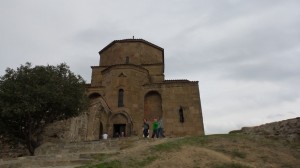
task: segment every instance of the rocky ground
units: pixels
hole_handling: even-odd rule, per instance
[[[300,139],[300,117],[296,117],[298,118],[294,118],[276,122],[268,123],[259,126],[249,127],[244,127],[240,130],[231,131],[231,133],[236,133],[252,135],[261,135],[270,138],[277,139],[275,138],[285,139],[291,142],[292,142],[296,141]]]

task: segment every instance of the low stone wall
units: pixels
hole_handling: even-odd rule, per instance
[[[119,145],[119,141],[116,139],[108,139],[110,140],[92,141],[83,142],[79,142],[67,143],[69,142],[63,143],[45,143],[43,144],[35,150],[35,154],[36,156],[41,155],[63,154],[74,153],[109,153],[118,151],[120,149]]]
[[[248,134],[259,135],[263,135],[267,137],[276,138],[280,138],[285,139],[291,142],[299,142],[300,140],[300,117],[295,118],[281,121],[264,124],[259,126],[249,127],[244,127],[240,130],[231,131],[230,133],[237,133]]]

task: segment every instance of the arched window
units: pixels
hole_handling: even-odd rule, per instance
[[[181,120],[178,120],[182,123],[184,123],[184,118],[183,109],[180,105],[179,114],[179,119]]]
[[[119,89],[118,96],[118,107],[123,107],[124,105],[124,90],[123,89]]]

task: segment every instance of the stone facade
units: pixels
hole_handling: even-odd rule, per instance
[[[81,116],[68,120],[69,126],[63,126],[70,131],[62,131],[59,136],[72,141],[93,140],[101,139],[102,134],[106,133],[109,137],[113,137],[123,134],[127,136],[135,135],[142,136],[142,126],[144,118],[148,119],[150,126],[154,119],[162,117],[164,123],[165,135],[170,136],[199,135],[204,135],[204,131],[202,114],[198,83],[197,81],[179,80],[165,80],[164,73],[164,49],[149,42],[142,39],[127,39],[123,40],[115,40],[105,47],[99,52],[100,58],[100,62],[98,66],[92,66],[92,74],[91,83],[86,86],[88,95],[91,100],[91,105],[88,111]],[[49,131],[47,136],[53,136],[53,132]],[[53,130],[50,126],[47,130]]]

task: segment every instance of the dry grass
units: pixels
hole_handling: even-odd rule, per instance
[[[274,140],[256,136],[250,136],[234,134],[224,135],[213,135],[197,137],[170,138],[151,140],[138,140],[123,142],[122,150],[117,154],[107,157],[103,160],[99,160],[99,162],[92,165],[84,166],[85,167],[109,167],[113,168],[124,167],[186,167],[195,168],[199,167],[226,168],[270,167],[278,167],[295,168],[300,165],[300,148],[298,142],[293,144],[280,140]]]

